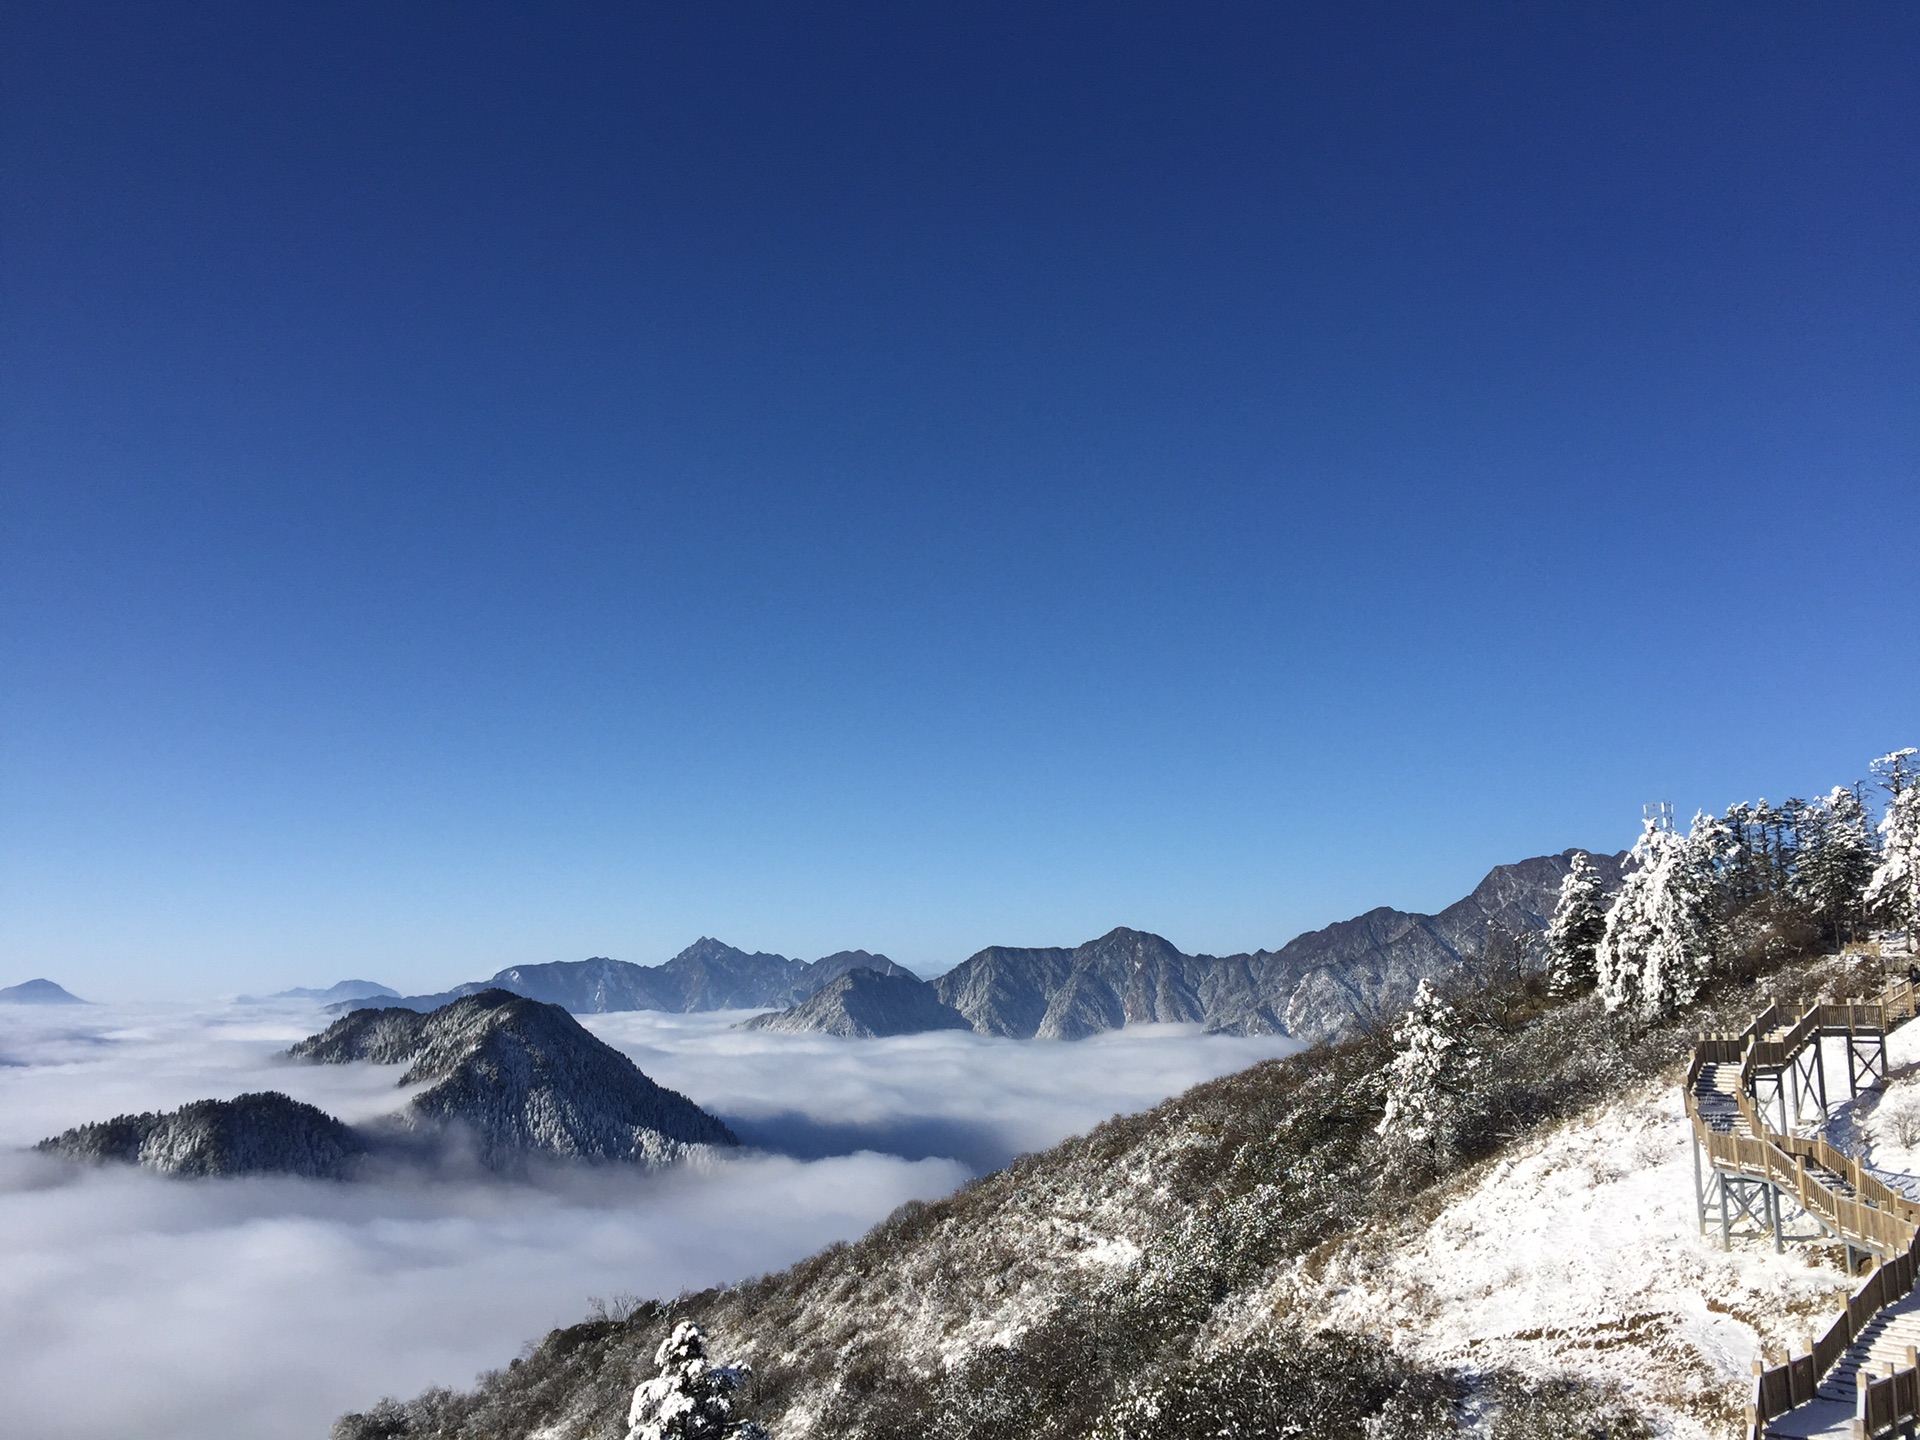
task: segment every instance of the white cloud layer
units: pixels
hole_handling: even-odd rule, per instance
[[[463,1385],[554,1325],[581,1319],[588,1295],[667,1295],[778,1268],[837,1238],[852,1238],[906,1199],[941,1195],[984,1168],[1288,1047],[1283,1041],[1206,1039],[1178,1026],[1066,1045],[997,1041],[955,1033],[865,1042],[730,1031],[731,1016],[605,1015],[588,1023],[655,1077],[729,1119],[761,1151],[661,1176],[590,1170],[515,1186],[397,1179],[353,1186],[283,1179],[179,1181],[116,1167],[78,1175],[20,1148],[79,1122],[262,1088],[277,1088],[354,1121],[400,1104],[395,1067],[292,1065],[273,1056],[328,1018],[308,1005],[0,1008],[0,1377],[8,1435],[24,1440],[126,1436],[315,1440],[339,1411],[434,1384]]]

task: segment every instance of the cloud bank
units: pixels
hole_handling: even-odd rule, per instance
[[[283,1179],[183,1182],[122,1169],[76,1172],[20,1149],[77,1122],[274,1087],[354,1121],[398,1107],[397,1067],[289,1065],[274,1054],[328,1019],[310,1005],[269,1006],[142,1006],[0,1013],[0,1392],[8,1396],[7,1432],[24,1440],[142,1435],[255,1440],[322,1436],[338,1412],[433,1384],[463,1385],[551,1327],[582,1318],[590,1295],[667,1295],[778,1268],[835,1239],[854,1237],[905,1200],[942,1195],[979,1170],[1288,1047],[1278,1040],[1205,1039],[1173,1026],[1063,1046],[946,1035],[863,1042],[728,1031],[733,1016],[608,1015],[589,1023],[658,1079],[729,1119],[760,1151],[656,1176],[606,1171],[549,1174],[533,1184],[449,1183],[402,1177],[353,1186]]]

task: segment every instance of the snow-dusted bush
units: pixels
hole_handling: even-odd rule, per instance
[[[1876,1117],[1879,1126],[1900,1148],[1909,1149],[1920,1143],[1920,1097],[1907,1096],[1880,1107]]]
[[[744,1440],[766,1440],[767,1431],[753,1422],[734,1419],[734,1396],[747,1377],[746,1367],[716,1367],[706,1359],[703,1330],[696,1324],[681,1321],[659,1347],[654,1357],[660,1373],[636,1387],[628,1414],[627,1440],[722,1440],[725,1436]]]
[[[1459,1384],[1450,1374],[1416,1369],[1375,1339],[1338,1331],[1311,1333],[1284,1332],[1201,1357],[1143,1380],[1100,1419],[1093,1432],[1094,1440],[1184,1440],[1202,1436],[1228,1440],[1294,1440],[1298,1437],[1390,1437],[1394,1440],[1450,1440],[1458,1434],[1452,1415]]]

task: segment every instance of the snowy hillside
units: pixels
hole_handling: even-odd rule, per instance
[[[1720,1437],[1739,1416],[1756,1355],[1805,1348],[1808,1334],[1826,1325],[1854,1285],[1830,1260],[1796,1246],[1777,1256],[1768,1241],[1737,1241],[1730,1253],[1697,1232],[1691,1148],[1676,1074],[1669,1073],[1519,1146],[1428,1198],[1414,1213],[1377,1222],[1277,1269],[1258,1305],[1290,1319],[1374,1334],[1424,1364],[1477,1371],[1510,1368],[1545,1376],[1568,1374],[1620,1388],[1677,1437]]]
[[[724,1357],[754,1363],[759,1414],[782,1435],[1034,1434],[1140,1434],[1126,1415],[1171,1412],[1211,1384],[1295,1386],[1374,1416],[1399,1415],[1404,1436],[1456,1433],[1431,1416],[1469,1414],[1481,1403],[1515,1438],[1570,1415],[1628,1436],[1645,1420],[1678,1437],[1717,1436],[1744,1399],[1748,1367],[1761,1349],[1801,1340],[1850,1287],[1840,1270],[1810,1252],[1741,1246],[1729,1255],[1698,1236],[1678,1081],[1693,1025],[1744,1025],[1759,992],[1741,983],[1680,1022],[1622,1031],[1591,998],[1557,1005],[1523,979],[1460,1000],[1486,1052],[1488,1081],[1468,1126],[1486,1158],[1428,1184],[1393,1173],[1377,1128],[1389,1042],[1379,1036],[1254,1067],[1013,1165],[945,1201],[907,1208],[854,1246],[828,1251],[780,1275],[564,1331],[469,1397],[439,1394],[343,1420],[342,1437],[528,1429],[554,1440],[619,1434],[625,1399],[673,1318],[699,1319]],[[1782,969],[1766,985],[1784,1000],[1836,982],[1830,961]]]

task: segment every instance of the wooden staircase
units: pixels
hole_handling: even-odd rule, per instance
[[[1885,1078],[1885,1037],[1891,1027],[1915,1015],[1916,986],[1902,980],[1873,1001],[1814,1006],[1791,1022],[1773,1006],[1738,1036],[1699,1036],[1684,1086],[1696,1151],[1696,1181],[1703,1234],[1717,1198],[1724,1239],[1737,1218],[1771,1228],[1777,1248],[1785,1237],[1782,1214],[1790,1207],[1816,1224],[1818,1235],[1791,1237],[1837,1240],[1845,1245],[1850,1269],[1859,1255],[1876,1268],[1810,1353],[1768,1370],[1757,1362],[1746,1431],[1749,1440],[1799,1440],[1828,1436],[1859,1440],[1920,1434],[1920,1297],[1913,1288],[1920,1271],[1920,1206],[1871,1175],[1854,1159],[1817,1137],[1796,1134],[1786,1127],[1815,1093],[1822,1117],[1827,1106],[1823,1046],[1833,1040],[1845,1042],[1850,1091]],[[1777,1106],[1782,1122],[1776,1127],[1768,1113]]]

